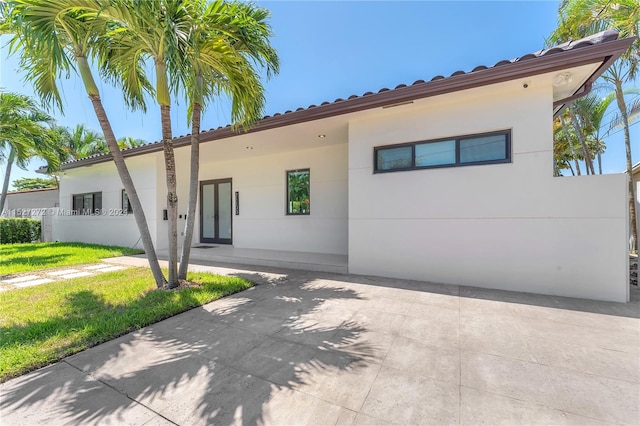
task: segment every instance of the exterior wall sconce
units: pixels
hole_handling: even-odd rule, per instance
[[[555,76],[553,83],[553,86],[557,87],[562,86],[567,86],[573,82],[573,76],[571,73],[567,72],[563,72]]]

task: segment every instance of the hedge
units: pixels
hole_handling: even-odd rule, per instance
[[[25,243],[35,242],[40,240],[41,230],[41,222],[38,220],[26,218],[0,218],[0,244]]]

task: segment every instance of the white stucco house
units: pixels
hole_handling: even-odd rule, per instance
[[[469,71],[328,102],[262,118],[248,133],[234,133],[229,126],[202,132],[200,194],[194,246],[210,243],[237,248],[342,255],[349,273],[615,301],[628,301],[628,221],[625,174],[553,178],[553,117],[565,104],[589,92],[592,83],[633,43],[631,39],[618,40],[615,32],[604,32],[585,39]],[[108,154],[63,164],[60,186],[60,207],[68,210],[100,209],[107,214],[55,216],[54,239],[125,245],[136,245],[139,235],[119,178]],[[167,222],[163,221],[166,197],[162,144],[156,143],[126,150],[125,156],[144,207],[157,249],[167,248]],[[180,212],[186,211],[188,196],[189,135],[175,138]]]

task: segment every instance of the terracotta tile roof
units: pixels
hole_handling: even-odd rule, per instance
[[[618,40],[618,33],[611,29],[591,36],[527,54],[511,60],[502,60],[491,66],[479,65],[468,72],[460,70],[453,73],[449,76],[437,75],[428,81],[418,80],[409,85],[401,84],[392,89],[383,88],[375,92],[366,92],[361,95],[355,95],[298,108],[264,117],[252,126],[249,132],[254,132],[380,107],[388,106],[423,98],[511,80],[600,61],[604,64],[590,78],[589,84],[598,77],[632,44],[633,38]],[[200,137],[202,142],[230,137],[238,135],[230,124],[202,131]],[[103,154],[69,162],[63,164],[63,170],[111,160],[110,154]],[[122,150],[125,156],[139,155],[162,150],[162,145],[160,141]],[[173,137],[175,147],[190,145],[190,134]]]

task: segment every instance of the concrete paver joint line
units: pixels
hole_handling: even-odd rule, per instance
[[[45,270],[31,271],[26,275],[0,280],[0,291],[6,291],[15,289],[50,283],[56,281],[90,276],[103,273],[119,271],[124,269],[128,266],[120,265],[116,265],[109,263],[102,263],[98,264],[77,266],[73,269],[68,268],[62,269],[58,268],[50,270]]]
[[[161,418],[172,424],[177,425],[177,423],[175,423],[168,418],[164,416],[160,413],[154,410],[143,403],[135,399],[130,397],[127,393],[121,391],[108,383],[104,381],[99,378],[87,373],[81,369],[65,360],[60,362],[62,362],[74,369],[91,380],[97,382],[106,387],[117,393],[134,403],[142,406],[156,415]]]

